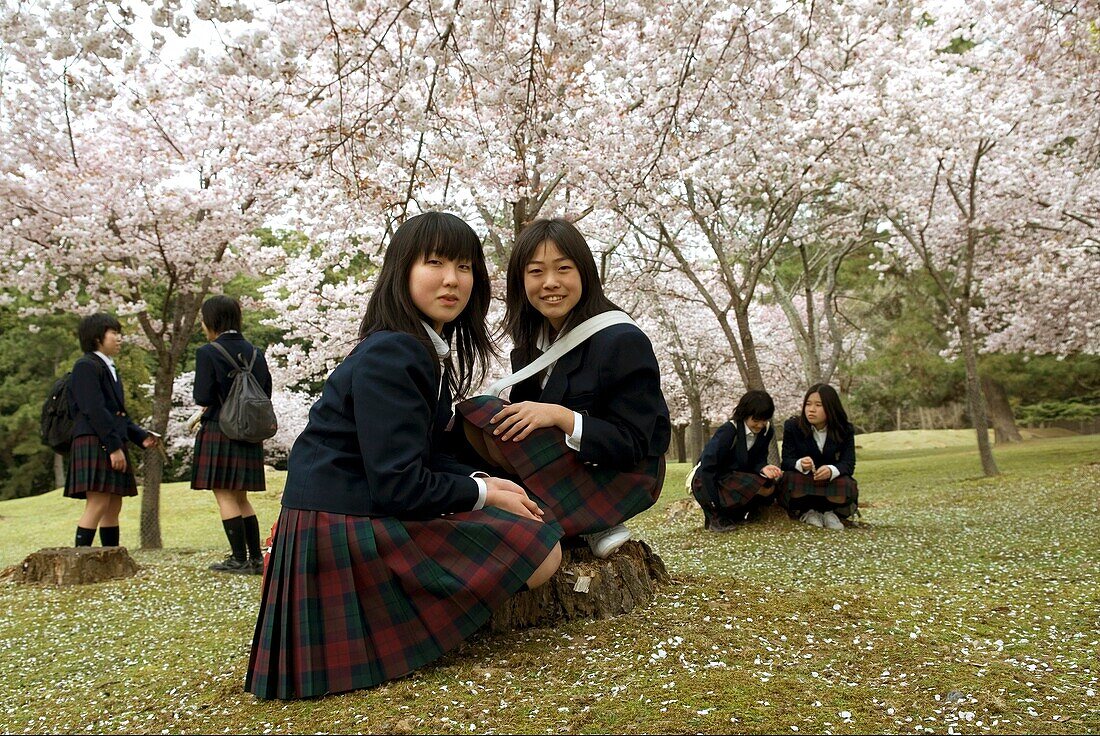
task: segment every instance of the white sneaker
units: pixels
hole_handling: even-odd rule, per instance
[[[834,511],[828,511],[821,514],[824,529],[835,530],[844,530],[844,525]]]
[[[602,559],[608,557],[626,542],[631,539],[631,532],[625,525],[619,524],[603,531],[583,536],[589,545],[594,556]]]
[[[823,517],[821,513],[815,510],[808,510],[800,517],[800,521],[821,529],[824,525]]]

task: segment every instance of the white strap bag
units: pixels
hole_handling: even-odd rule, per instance
[[[538,373],[589,338],[605,328],[619,324],[637,324],[623,311],[613,310],[593,316],[570,330],[552,344],[550,348],[537,359],[522,369],[502,378],[490,385],[484,394],[498,397],[505,389]]]

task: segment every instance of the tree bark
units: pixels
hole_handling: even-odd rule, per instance
[[[664,563],[643,541],[629,541],[607,559],[595,559],[586,546],[563,550],[563,559],[559,569],[546,584],[534,590],[519,592],[493,613],[490,623],[492,630],[497,632],[549,625],[575,619],[604,619],[623,614],[652,600],[658,585],[670,582]]]
[[[1003,384],[988,377],[981,377],[981,384],[990,418],[994,427],[995,444],[1001,444],[1022,441],[1022,437],[1015,422],[1014,415]]]
[[[677,457],[677,462],[686,462],[686,449],[685,445],[686,429],[686,425],[672,425],[672,434]]]
[[[53,472],[54,470],[54,488],[62,488],[65,484],[65,456],[59,453],[54,453]]]
[[[140,537],[142,549],[159,549],[163,547],[159,513],[160,492],[164,469],[164,456],[158,448],[144,451],[144,476],[141,503]],[[152,430],[164,437],[166,433],[169,419],[174,378],[178,357],[169,352],[158,351],[158,366],[155,374],[152,418]]]
[[[65,547],[42,549],[26,557],[12,572],[11,579],[21,583],[65,586],[101,582],[107,580],[133,576],[139,568],[124,547]]]
[[[981,388],[981,383],[978,371],[976,349],[967,315],[957,315],[957,324],[960,334],[960,345],[963,355],[966,375],[965,384],[968,410],[977,435],[977,442],[983,471],[986,476],[995,476],[1000,474],[994,458],[989,437],[989,424],[985,409],[985,403]]]
[[[698,394],[693,393],[688,396],[690,415],[690,422],[687,428],[686,446],[687,456],[693,459],[699,457],[706,439],[704,435],[702,401]]]

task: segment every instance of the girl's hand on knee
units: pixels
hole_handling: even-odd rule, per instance
[[[557,427],[568,434],[572,431],[573,415],[571,411],[562,406],[537,402],[521,402],[506,406],[490,421],[496,426],[492,433],[504,440],[522,441],[535,429],[549,427]]]
[[[826,481],[830,480],[832,474],[830,468],[827,466],[822,466],[815,471],[813,477],[815,481]]]
[[[485,506],[492,506],[521,517],[542,522],[543,510],[523,492],[518,493],[510,490],[503,490],[489,486],[488,481],[493,480],[501,481],[504,479],[486,478],[487,492]]]
[[[112,469],[118,472],[124,472],[127,468],[126,458],[122,448],[110,453],[110,458]]]
[[[772,465],[767,465],[762,469],[761,474],[767,478],[773,480],[778,480],[782,475],[782,471],[779,467]]]

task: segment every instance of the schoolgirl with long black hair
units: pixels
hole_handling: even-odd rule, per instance
[[[800,415],[784,422],[781,468],[785,471],[780,502],[790,515],[810,525],[838,531],[844,528],[842,520],[853,514],[858,505],[858,486],[853,476],[856,464],[854,431],[837,392],[831,385],[814,384],[806,391]]]
[[[487,621],[492,610],[517,591],[545,583],[561,563],[560,532],[542,521],[542,512],[519,485],[499,477],[484,477],[442,453],[444,432],[452,416],[452,391],[466,392],[483,367],[491,349],[484,322],[491,294],[481,244],[469,225],[453,215],[433,211],[410,218],[394,233],[359,330],[360,342],[329,376],[302,432],[290,452],[284,496],[267,567],[245,688],[262,698],[301,698],[368,687],[407,674],[453,649]]]

